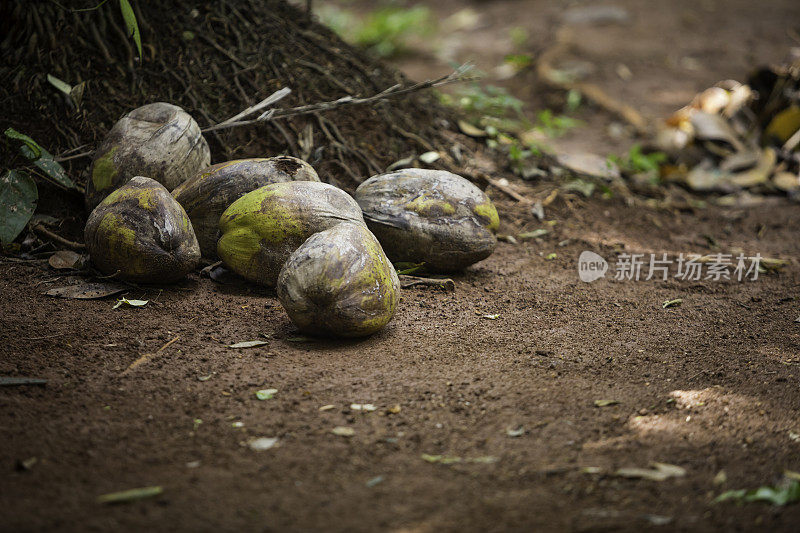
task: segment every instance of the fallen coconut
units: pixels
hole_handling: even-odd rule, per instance
[[[84,232],[85,241],[92,263],[105,275],[117,275],[117,279],[148,283],[167,283],[179,280],[196,267],[200,259],[199,246],[190,221],[184,210],[163,185],[151,179],[139,176],[133,178],[129,182],[107,196],[90,214]]]
[[[342,223],[313,235],[291,254],[281,270],[277,286],[278,298],[294,324],[302,331],[309,334],[354,337],[370,335],[381,329],[391,320],[398,302],[399,280],[394,268],[373,234],[362,224]]]
[[[219,238],[219,220],[224,210],[243,195],[268,184],[292,181],[321,181],[312,166],[304,161],[290,156],[279,156],[271,158],[248,159],[231,161],[217,164],[200,171],[173,190],[172,194],[188,213],[199,242],[202,255],[210,259],[217,258],[217,242]]]
[[[218,254],[228,268],[250,281],[269,286],[274,286],[283,265],[291,253],[313,234],[345,221],[364,225],[361,210],[353,198],[340,189],[328,184],[317,182],[293,181],[264,186],[244,195],[229,206],[219,220],[220,236],[217,245]]]
[[[365,221],[382,245],[388,256],[394,262],[425,263],[426,268],[436,271],[452,271],[462,269],[491,255],[497,243],[495,233],[499,225],[498,214],[491,200],[478,188],[466,179],[447,171],[424,169],[404,169],[370,178],[359,186],[354,195],[362,209]]]
[[[203,168],[210,164],[210,151],[198,125],[191,116],[179,107],[168,103],[158,102],[134,109],[115,124],[95,153],[86,187],[85,204],[89,212],[110,193],[126,183],[135,176],[148,176],[171,190]]]

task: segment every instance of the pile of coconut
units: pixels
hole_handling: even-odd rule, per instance
[[[410,168],[376,176],[364,181],[352,195],[323,182],[307,162],[288,156],[228,161],[210,166],[210,151],[197,123],[182,108],[166,103],[154,103],[135,109],[117,122],[95,154],[86,188],[86,207],[90,211],[84,236],[92,262],[102,273],[137,283],[167,283],[179,281],[198,266],[202,258],[222,261],[226,267],[249,281],[275,289],[280,302],[295,325],[304,333],[347,337],[366,336],[384,327],[393,317],[399,298],[399,280],[393,262],[423,264],[428,271],[455,272],[487,257],[495,250],[498,214],[490,199],[467,179],[445,171]]]

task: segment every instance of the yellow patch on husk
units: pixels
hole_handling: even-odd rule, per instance
[[[125,264],[127,273],[139,275],[144,273],[145,266],[141,256],[132,253],[136,248],[136,235],[134,230],[126,225],[123,219],[112,213],[109,213],[104,216],[99,225],[97,230],[98,234],[105,236],[104,243],[107,247],[104,251],[107,255],[109,259],[118,264]]]
[[[488,220],[489,222],[486,227],[492,231],[496,231],[499,227],[499,217],[495,207],[491,201],[484,202],[486,203],[476,205],[474,209],[475,214]]]
[[[438,198],[422,193],[417,197],[406,205],[407,209],[420,215],[425,217],[432,216],[450,215],[455,213],[455,209],[452,204],[440,198]]]
[[[92,181],[96,191],[100,191],[112,187],[114,178],[119,172],[114,163],[114,155],[119,146],[115,146],[95,161],[92,173]]]

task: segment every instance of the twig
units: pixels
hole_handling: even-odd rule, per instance
[[[793,151],[800,143],[800,130],[798,130],[788,139],[783,146],[783,150],[788,151]]]
[[[57,162],[62,162],[67,161],[78,158],[89,157],[93,155],[95,151],[91,150],[80,153],[68,156],[58,156],[53,159]]]
[[[276,91],[260,102],[246,109],[234,116],[229,118],[217,125],[218,126],[232,123],[238,121],[238,120],[262,110],[285,97],[292,91],[288,88],[283,88],[277,91]],[[209,130],[205,129],[204,132]]]
[[[399,277],[401,281],[401,288],[410,288],[416,286],[430,286],[440,288],[448,292],[451,292],[455,290],[455,284],[453,280],[449,278],[428,278],[404,275],[400,275]]]
[[[35,224],[30,228],[35,232],[48,238],[53,241],[73,250],[83,250],[87,248],[85,244],[72,241],[66,239],[47,229],[40,224]]]
[[[432,80],[428,80],[404,87],[398,84],[388,88],[374,95],[362,98],[346,97],[335,100],[306,105],[288,109],[279,109],[271,111],[255,119],[224,123],[208,127],[202,130],[204,133],[229,128],[249,125],[261,122],[265,122],[281,118],[308,114],[336,109],[340,107],[370,103],[383,99],[407,94],[452,83],[467,81],[474,78],[468,78],[464,75],[472,68],[472,64],[464,64],[448,75]]]
[[[485,173],[480,171],[473,174],[473,175],[501,191],[518,202],[523,203],[533,203],[530,199],[520,194],[510,187],[502,183],[498,180],[495,180]]]
[[[156,355],[164,350],[179,339],[181,337],[178,335],[169,341],[160,348],[155,352],[145,354],[141,356],[128,366],[126,370],[122,372],[121,376],[122,375],[126,375],[137,367],[144,363]]]

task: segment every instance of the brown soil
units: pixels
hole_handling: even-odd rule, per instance
[[[490,189],[502,214],[504,234],[546,226],[552,232],[538,242],[500,243],[496,254],[455,278],[454,294],[427,289],[405,289],[395,320],[382,332],[363,341],[300,341],[273,294],[239,282],[222,284],[194,275],[178,286],[132,290],[126,296],[152,300],[146,307],[111,309],[114,300],[77,301],[48,298],[40,293],[71,281],[42,262],[0,262],[0,376],[46,377],[47,387],[0,387],[0,521],[4,530],[309,530],[364,531],[639,530],[667,522],[667,530],[797,530],[800,506],[711,504],[722,490],[775,484],[785,469],[800,471],[800,355],[797,206],[778,199],[749,210],[656,211],[618,199],[558,200],[546,211],[555,226],[542,225],[525,209]],[[593,250],[611,261],[619,251],[668,254],[742,251],[791,260],[786,268],[747,282],[579,281],[575,265],[582,250]],[[750,35],[754,26],[758,59],[780,60],[786,40],[761,38],[785,34],[796,3],[781,1],[757,16],[742,1],[724,18],[687,2],[677,2],[694,16],[690,34],[712,54],[700,79],[687,86],[686,95],[732,73],[738,48],[720,49],[714,31],[723,24],[725,35]],[[656,24],[664,29],[663,42],[680,43],[681,29],[654,5],[652,10],[636,8],[629,45],[616,53],[633,65]],[[658,482],[612,476],[617,467],[647,467],[653,461],[685,467],[687,476]],[[99,494],[148,485],[164,486],[162,496],[113,507],[94,502]],[[491,463],[431,464],[422,454],[498,459]],[[245,444],[259,436],[280,438],[277,447],[257,453]],[[475,3],[488,11],[511,5],[536,12],[537,1]],[[658,88],[676,83],[670,73],[653,69],[647,82]],[[226,348],[234,342],[264,338],[266,345],[243,350]],[[553,186],[519,186],[528,196],[544,198]],[[256,389],[278,388],[272,400],[256,400]],[[367,413],[351,410],[350,403],[372,403],[378,410]],[[356,433],[348,438],[330,433],[335,426],[350,426]],[[124,376],[125,369],[144,354],[154,354]],[[663,301],[682,297],[681,307],[662,309]],[[629,98],[645,107],[648,97],[632,91]],[[38,460],[28,470],[14,466],[34,456]],[[618,405],[595,407],[595,400],[616,400]],[[712,481],[722,470],[728,479],[720,485]],[[506,432],[521,427],[525,434],[511,438]],[[587,139],[603,135],[591,124]]]

